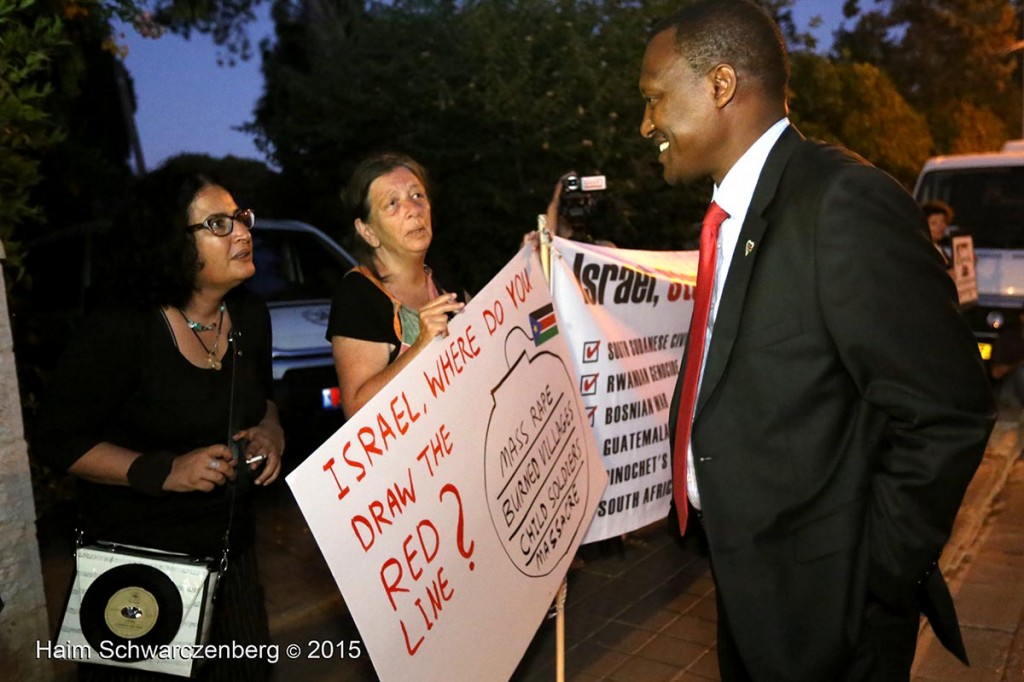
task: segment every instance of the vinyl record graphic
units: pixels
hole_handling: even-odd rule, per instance
[[[82,601],[79,615],[82,633],[94,650],[103,651],[102,645],[105,641],[116,647],[130,642],[140,647],[171,643],[182,622],[183,608],[180,593],[170,578],[160,570],[144,564],[126,564],[111,569],[98,576],[87,589]],[[127,662],[142,660],[142,655],[118,656],[116,660]]]

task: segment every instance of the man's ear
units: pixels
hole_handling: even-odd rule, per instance
[[[735,96],[737,87],[737,75],[735,70],[730,64],[720,64],[712,70],[711,74],[714,96],[717,106],[721,108],[727,105]]]
[[[364,241],[372,248],[376,248],[380,246],[380,241],[373,232],[369,225],[365,223],[360,219],[356,217],[354,224],[357,232]]]

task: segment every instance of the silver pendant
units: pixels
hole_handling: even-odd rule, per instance
[[[211,353],[208,357],[208,361],[211,368],[218,371],[222,369],[222,362]]]

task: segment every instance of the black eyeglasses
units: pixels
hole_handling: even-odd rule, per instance
[[[188,226],[189,230],[194,232],[200,229],[206,229],[215,235],[221,237],[230,235],[233,231],[235,221],[239,221],[249,229],[254,228],[255,218],[254,212],[250,209],[239,209],[233,215],[223,214],[215,214],[208,217],[200,223]]]

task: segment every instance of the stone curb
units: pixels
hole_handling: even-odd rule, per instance
[[[956,574],[968,556],[991,509],[995,498],[1003,488],[1013,464],[1020,456],[1022,423],[1020,419],[1002,419],[996,423],[982,462],[966,493],[949,540],[939,562],[940,569],[947,578]]]

